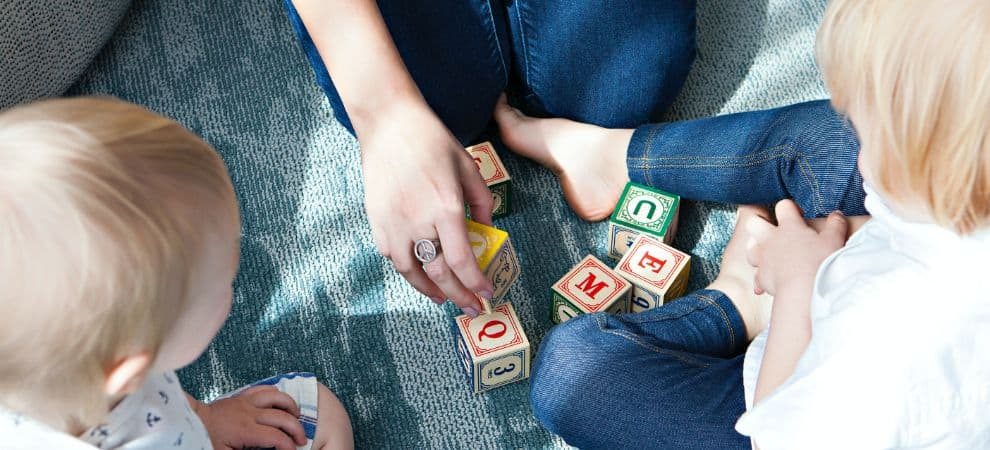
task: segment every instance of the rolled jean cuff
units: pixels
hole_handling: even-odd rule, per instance
[[[650,175],[650,166],[649,162],[650,154],[650,149],[658,139],[665,125],[663,122],[658,124],[653,124],[643,125],[636,128],[629,143],[627,151],[627,169],[630,180],[636,183],[648,185],[653,185]]]

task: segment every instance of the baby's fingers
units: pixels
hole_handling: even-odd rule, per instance
[[[289,435],[277,428],[262,425],[258,425],[250,431],[250,436],[245,439],[248,448],[274,448],[277,450],[296,450],[296,444]]]
[[[252,388],[245,392],[245,399],[256,408],[263,409],[273,408],[285,411],[298,418],[300,412],[298,406],[292,397],[273,386],[260,386]]]
[[[839,247],[843,246],[846,240],[849,227],[849,222],[841,212],[837,211],[829,215],[825,222],[825,226],[820,235],[830,241],[834,246]]]
[[[303,445],[308,441],[303,427],[296,416],[294,416],[283,410],[277,409],[265,409],[255,418],[258,424],[276,428],[280,430],[287,435],[298,445]]]
[[[759,280],[759,271],[758,271],[754,274],[753,283],[753,290],[754,294],[759,295],[763,295],[766,291],[763,289]]]

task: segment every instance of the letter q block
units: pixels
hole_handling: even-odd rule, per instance
[[[626,186],[609,221],[607,246],[609,258],[621,259],[636,238],[643,234],[650,236],[669,244],[672,240],[675,232],[680,201],[679,196],[651,187],[629,182]]]
[[[490,311],[492,306],[500,304],[511,286],[521,276],[521,268],[513,246],[507,232],[472,221],[467,219],[468,239],[480,268],[485,275],[492,283],[494,288],[492,305],[482,305],[486,313]]]
[[[490,142],[483,143],[466,148],[476,165],[493,196],[494,202],[492,217],[497,218],[507,216],[510,212],[511,200],[510,177],[504,165]]]
[[[639,312],[659,306],[669,300],[682,296],[686,289],[689,277],[691,259],[689,255],[648,236],[640,236],[634,242],[615,268],[616,272],[633,284],[630,312]]]
[[[630,283],[594,256],[588,255],[562,278],[552,286],[552,297],[551,320],[555,323],[561,323],[580,314],[599,312],[621,313],[628,312],[629,293],[632,287]]]
[[[491,313],[480,315],[474,318],[464,315],[457,316],[454,320],[454,333],[458,352],[462,360],[464,369],[474,393],[480,393],[528,378],[530,374],[531,347],[515,311],[509,302],[494,308]]]

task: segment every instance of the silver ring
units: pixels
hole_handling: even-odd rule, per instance
[[[433,261],[441,251],[440,247],[441,245],[440,240],[434,239],[420,239],[415,241],[413,249],[416,259],[425,265]]]

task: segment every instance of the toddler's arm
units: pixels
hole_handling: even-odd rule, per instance
[[[754,240],[749,247],[748,256],[750,263],[757,267],[756,288],[774,294],[774,302],[770,328],[763,360],[757,382],[754,403],[758,403],[779,386],[792,374],[797,362],[811,339],[810,303],[815,275],[820,264],[832,253],[844,245],[849,228],[847,220],[840,214],[832,214],[825,222],[820,233],[803,221],[801,212],[793,202],[788,200],[777,204],[776,211],[778,226],[756,217],[748,225]]]

